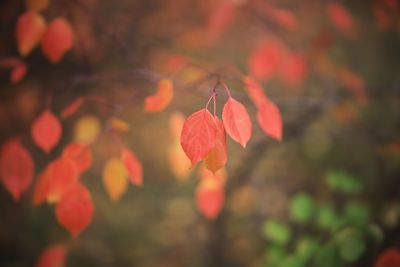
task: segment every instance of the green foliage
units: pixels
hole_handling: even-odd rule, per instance
[[[299,222],[304,222],[309,221],[312,216],[314,212],[315,208],[314,202],[310,195],[305,193],[297,193],[292,199],[290,205],[290,214],[292,219]]]
[[[370,211],[368,207],[365,204],[357,202],[350,202],[346,205],[344,213],[346,220],[349,224],[361,226],[365,225],[369,220],[370,218]]]
[[[289,241],[291,234],[290,229],[286,224],[279,222],[275,220],[268,220],[263,226],[263,233],[266,238],[274,243],[283,245],[287,243]]]
[[[311,237],[304,237],[298,241],[296,245],[296,255],[298,255],[305,262],[309,261],[312,257],[318,250],[320,245],[318,241],[315,239]]]
[[[341,259],[348,262],[353,262],[360,258],[364,252],[366,248],[362,233],[358,230],[353,228],[346,228],[339,233],[336,240],[337,241],[338,251]]]
[[[278,264],[280,264],[287,255],[286,251],[285,251],[284,247],[283,247],[279,245],[270,245],[266,253],[267,261],[267,265],[265,266],[278,266]]]
[[[336,171],[331,171],[327,174],[326,181],[329,187],[334,190],[345,193],[350,194],[358,193],[362,191],[363,190],[363,186],[360,180],[357,179],[342,171],[334,170]]]
[[[313,267],[337,267],[341,266],[341,262],[338,253],[337,247],[332,244],[328,244],[321,247],[321,248],[316,255],[313,262]]]

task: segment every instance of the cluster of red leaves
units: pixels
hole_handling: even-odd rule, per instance
[[[374,266],[377,267],[400,267],[400,251],[397,249],[393,248],[389,248],[381,253],[376,261]]]

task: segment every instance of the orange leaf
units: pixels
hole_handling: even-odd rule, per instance
[[[103,170],[103,174],[102,174],[104,186],[108,194],[113,201],[117,202],[127,190],[128,183],[127,176],[127,172],[123,162],[117,158],[111,158],[106,164]]]
[[[17,44],[19,52],[22,56],[27,56],[39,43],[46,29],[46,24],[44,19],[39,13],[32,11],[28,11],[28,12],[21,14],[18,19],[16,27],[16,36]]]
[[[398,249],[393,248],[389,248],[380,254],[379,257],[374,266],[377,267],[400,267],[400,253]]]
[[[130,128],[129,124],[125,121],[115,117],[110,117],[108,120],[108,122],[112,128],[113,129],[120,132],[128,132]]]
[[[38,267],[61,267],[65,266],[67,252],[64,246],[62,245],[52,245],[45,249],[40,256],[37,261],[35,266]]]
[[[297,25],[297,20],[296,18],[291,11],[281,8],[271,7],[269,11],[269,13],[272,18],[278,25],[283,27],[289,30],[293,30],[296,29]]]
[[[79,97],[76,99],[64,109],[61,113],[61,118],[65,119],[71,116],[77,112],[77,111],[81,106],[84,103],[85,99],[84,97]]]
[[[134,153],[128,149],[127,150],[126,148],[122,150],[122,161],[124,164],[131,182],[135,185],[140,186],[143,184],[143,173],[142,166],[140,162]]]
[[[182,131],[183,125],[185,120],[185,116],[182,113],[178,112],[173,112],[170,117],[169,123],[170,133],[172,138],[175,139],[179,139]]]
[[[27,71],[27,65],[24,63],[22,63],[13,68],[13,69],[11,73],[10,80],[12,84],[16,84],[20,82],[26,75]]]
[[[204,163],[199,170],[198,174],[198,178],[202,181],[207,180],[209,179],[214,180],[222,185],[223,185],[226,183],[227,177],[226,169],[224,168],[219,169],[218,171],[214,173],[207,168],[206,167]]]
[[[281,70],[280,68],[280,73],[281,81],[286,85],[289,87],[297,87],[301,86],[304,81],[307,77],[308,73],[308,67],[305,60],[303,56],[292,54],[294,55],[289,54],[291,55],[286,56],[282,63]]]
[[[217,126],[213,117],[207,109],[202,109],[192,114],[192,115],[187,118],[183,126],[181,137],[181,144],[184,151],[191,161],[193,166],[201,160],[214,148],[216,142],[217,130]]]
[[[173,87],[171,80],[165,79],[158,81],[158,89],[156,93],[154,95],[148,96],[145,99],[145,111],[150,112],[159,112],[165,109],[170,103],[173,97],[174,92]]]
[[[91,144],[96,141],[97,138],[101,130],[101,124],[98,118],[94,116],[88,115],[79,118],[74,127],[74,140],[77,142],[87,144]]]
[[[226,131],[231,138],[245,147],[251,136],[252,132],[252,125],[249,114],[246,109],[241,103],[230,97],[224,105],[222,117],[225,128]]]
[[[62,157],[55,160],[49,163],[48,165],[40,175],[36,183],[35,189],[33,197],[33,201],[35,205],[41,204],[45,199],[49,203],[57,203],[63,196],[66,190],[77,182],[79,175],[77,167],[74,161],[69,158]]]
[[[22,146],[19,140],[15,139],[11,139],[4,144],[1,148],[0,153],[0,179],[3,183],[8,192],[10,192],[14,200],[17,201],[20,199],[22,193],[27,191],[32,182],[34,171],[34,164],[31,156],[27,150]]]
[[[42,50],[43,54],[47,57],[50,62],[55,63],[59,62],[63,58],[64,54],[72,48],[73,44],[73,32],[71,27],[69,23],[64,18],[60,17],[51,22],[48,27],[42,39]]]
[[[217,133],[215,145],[213,149],[209,152],[204,160],[205,165],[208,169],[214,173],[220,169],[226,164],[227,160],[227,151],[226,138],[226,134],[223,122],[217,117],[215,115],[215,120],[217,127]]]
[[[250,77],[248,76],[247,76],[243,78],[243,82],[245,86],[245,89],[247,94],[251,100],[257,107],[263,103],[264,102],[268,100],[265,94],[263,89],[260,84]]]
[[[81,173],[88,169],[92,163],[92,154],[90,149],[87,145],[79,143],[71,143],[65,147],[63,151],[62,156],[70,159],[75,162],[76,165],[79,172]]]
[[[235,4],[231,1],[219,1],[220,3],[212,13],[208,20],[207,29],[208,36],[212,42],[223,34],[223,33],[229,26],[232,23],[235,16],[236,10]]]
[[[45,10],[48,7],[49,3],[50,0],[26,0],[25,2],[27,10],[39,11],[37,12]]]
[[[70,187],[65,193],[57,205],[56,210],[56,214],[57,220],[62,226],[68,230],[71,235],[75,238],[79,235],[79,233],[83,230],[91,223],[93,215],[94,209],[90,193],[82,184],[76,183],[75,185]]]
[[[282,137],[282,121],[281,114],[277,106],[271,101],[266,101],[261,105],[260,105],[258,110],[257,117],[258,124],[259,124],[264,133],[273,138],[279,141],[281,141]]]
[[[168,150],[168,159],[171,170],[175,177],[179,180],[186,180],[191,172],[191,162],[183,150],[181,145],[176,141],[174,141],[171,145]]]
[[[206,180],[200,183],[196,190],[196,201],[197,207],[200,213],[208,219],[211,220],[216,218],[222,209],[224,202],[225,197],[224,190],[223,186],[219,183],[214,180]]]
[[[339,30],[344,33],[348,34],[355,30],[355,24],[353,19],[351,15],[346,8],[342,5],[338,3],[328,3],[327,8],[328,14],[333,25]]]
[[[48,153],[57,145],[61,137],[62,131],[62,127],[58,119],[49,109],[45,109],[34,121],[31,130],[32,137],[35,144],[45,152]]]
[[[278,69],[280,65],[281,59],[281,46],[277,42],[272,41],[268,42],[265,42],[258,46],[250,55],[247,62],[247,65],[250,72],[254,77],[262,79],[269,79],[275,74]]]

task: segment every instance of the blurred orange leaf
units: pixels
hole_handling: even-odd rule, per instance
[[[208,179],[203,181],[202,181],[196,190],[196,204],[199,211],[203,216],[210,220],[215,219],[218,215],[222,209],[224,203],[225,195],[223,186],[219,182],[215,180]]]
[[[79,143],[90,144],[91,144],[96,141],[100,132],[101,128],[101,124],[98,118],[94,116],[88,115],[87,116],[83,116],[79,118],[74,127],[74,140]]]
[[[75,114],[77,111],[81,106],[84,103],[85,99],[84,97],[79,97],[76,99],[70,104],[65,108],[63,110],[60,115],[61,117],[61,118],[65,119]]]
[[[27,65],[24,63],[20,63],[22,64],[19,64],[13,68],[11,73],[10,80],[12,84],[16,84],[20,82],[26,75],[27,71]]]
[[[34,143],[41,149],[45,152],[48,153],[57,145],[60,140],[62,132],[62,128],[61,124],[59,120],[50,109],[46,109],[34,120],[32,125],[31,132]]]
[[[30,154],[22,145],[18,139],[11,139],[2,145],[0,152],[0,180],[4,185],[7,190],[12,196],[15,201],[19,201],[21,194],[28,190],[29,186],[31,185],[34,173],[34,164],[32,158]]]
[[[34,11],[29,11],[20,15],[17,22],[16,29],[16,36],[17,44],[19,52],[22,56],[27,56],[39,43],[46,29],[46,23],[43,17],[38,13]]]
[[[304,57],[300,55],[296,54],[288,54],[284,59],[281,66],[280,70],[280,74],[281,80],[286,86],[291,87],[297,87],[301,86],[303,82],[304,82],[308,75],[309,69],[308,71],[308,66]]]
[[[154,95],[148,96],[145,99],[145,111],[150,112],[159,112],[165,109],[170,103],[173,97],[174,91],[172,81],[167,79],[163,79],[158,82],[158,89],[156,93]]]
[[[54,245],[47,247],[41,254],[38,259],[35,266],[38,267],[61,267],[65,266],[66,259],[67,253],[66,248],[62,245]]]
[[[354,20],[352,16],[344,6],[338,3],[329,3],[327,6],[327,11],[330,19],[333,25],[340,31],[347,34],[352,33],[355,29],[355,24]]]
[[[245,87],[246,92],[248,96],[254,104],[254,105],[258,107],[259,106],[264,102],[268,100],[261,85],[252,78],[249,76],[247,76],[243,78],[243,82]]]
[[[281,61],[281,46],[275,41],[268,41],[270,42],[265,42],[256,47],[256,48],[250,55],[247,61],[248,71],[249,69],[250,74],[256,78],[261,79],[269,79],[276,73],[279,68]]]
[[[126,148],[125,147],[122,151],[122,162],[124,163],[126,170],[131,182],[135,185],[140,186],[143,184],[143,174],[142,165],[133,152]]]
[[[108,120],[109,123],[114,130],[121,132],[128,132],[130,128],[129,124],[125,121],[115,117],[110,117]]]
[[[103,183],[106,191],[112,200],[116,202],[120,199],[127,189],[128,184],[127,173],[124,163],[120,159],[116,158],[110,158],[107,162],[103,170],[102,176],[103,178]]]
[[[76,165],[79,172],[81,173],[88,169],[92,163],[92,154],[90,149],[87,145],[79,143],[70,143],[65,147],[63,151],[62,156],[70,159],[75,162]]]
[[[260,105],[257,114],[257,120],[259,125],[264,132],[264,133],[273,138],[279,141],[281,141],[282,137],[282,119],[281,114],[277,106],[271,101],[265,101],[264,103]]]

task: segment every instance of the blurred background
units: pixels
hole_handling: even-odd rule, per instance
[[[394,0],[343,1],[237,0],[145,0],[100,1],[96,0],[19,0],[0,2],[0,143],[17,136],[32,155],[35,166],[34,184],[15,202],[4,186],[0,186],[0,266],[34,266],[43,250],[53,244],[69,244],[65,266],[142,266],[147,267],[200,266],[326,267],[365,266],[400,267],[400,189],[398,180],[400,176],[400,3]],[[207,219],[195,203],[201,173],[201,164],[191,169],[186,159],[170,151],[180,150],[179,139],[174,132],[181,118],[205,107],[218,77],[227,84],[233,96],[245,105],[253,121],[253,136],[245,149],[228,138],[228,162],[225,169],[224,204],[215,219]],[[57,222],[53,204],[32,205],[32,196],[37,176],[48,163],[62,153],[64,146],[74,141],[89,141],[93,156],[93,163],[80,180],[90,191],[95,209],[92,222],[75,241]],[[17,47],[16,26],[20,16],[30,10],[39,14],[48,22],[63,17],[73,31],[73,44],[58,62],[53,62],[40,46],[24,57]],[[143,166],[144,182],[142,188],[131,185],[117,202],[110,199],[101,177],[107,160],[118,155],[120,142],[133,150]],[[266,136],[257,124],[256,109],[246,95],[242,79],[247,74],[259,81],[268,97],[279,106],[283,120],[283,140],[278,142]],[[57,146],[47,155],[32,142],[31,125],[45,107],[50,108],[62,122],[62,137]],[[158,113],[144,112],[144,97],[156,93],[158,81],[170,79],[174,86],[174,98],[166,109]],[[61,115],[64,109],[79,98],[86,99],[72,115],[65,118]],[[221,88],[217,98],[217,113],[220,114],[227,97]],[[376,262],[389,249],[395,249],[389,263]],[[120,130],[109,135],[110,126]]]

